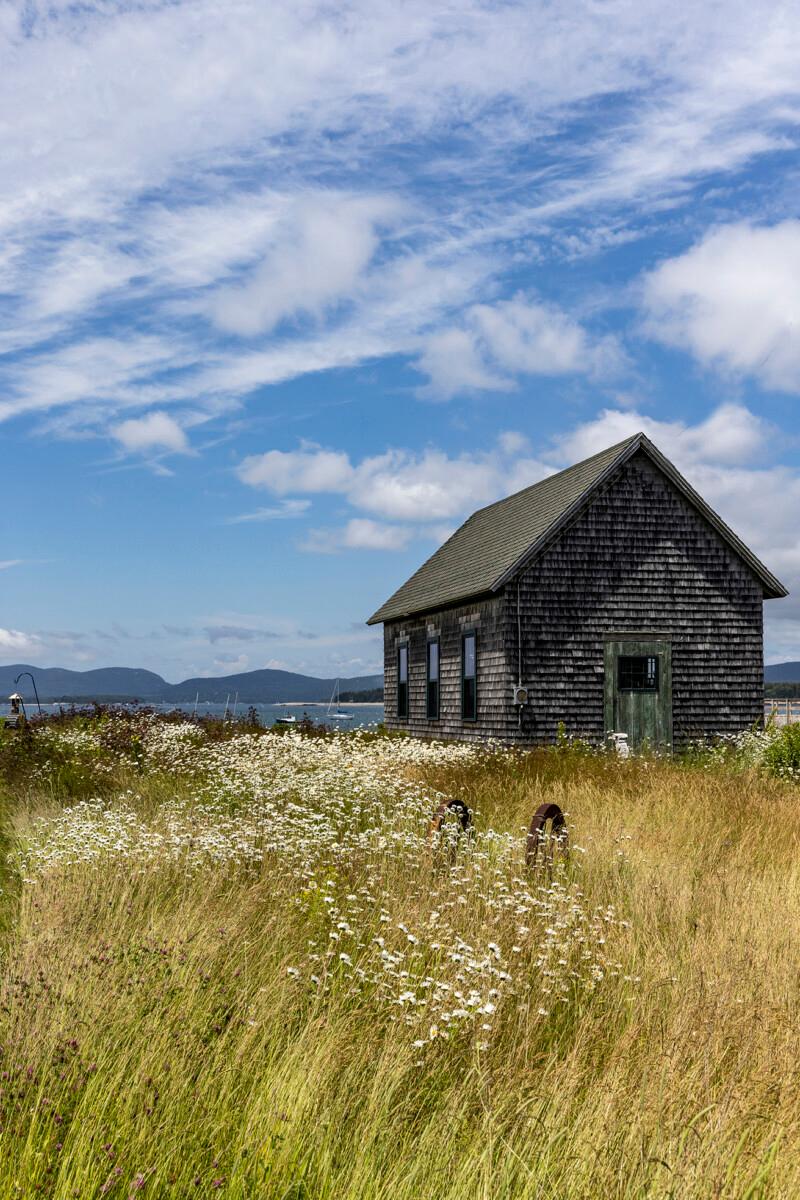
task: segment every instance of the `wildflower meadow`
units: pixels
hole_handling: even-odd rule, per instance
[[[795,730],[757,732],[669,760],[616,757],[564,739],[553,749],[532,751],[422,742],[369,730],[320,734],[98,710],[0,732],[0,1197],[229,1197],[238,1200],[553,1200],[602,1197],[797,1197],[800,1193],[800,740]],[[567,814],[570,843],[525,865],[526,832],[534,809],[547,799]],[[454,821],[431,833],[431,814],[450,798],[466,803],[473,819],[467,834]]]

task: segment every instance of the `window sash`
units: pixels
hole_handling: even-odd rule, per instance
[[[469,632],[462,635],[462,660],[461,664],[462,704],[462,719],[472,721],[477,720],[477,637],[475,632]]]
[[[426,714],[428,720],[439,720],[440,648],[439,639],[432,639],[427,643],[426,656]]]
[[[407,642],[397,646],[397,719],[408,719],[408,684],[409,650]]]

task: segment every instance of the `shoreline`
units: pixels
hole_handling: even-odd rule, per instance
[[[266,704],[273,704],[278,707],[283,707],[328,708],[328,701],[305,702],[301,701],[294,701],[292,702],[262,702]],[[341,701],[341,708],[356,707],[384,707],[384,701],[378,701],[366,702],[358,701]]]

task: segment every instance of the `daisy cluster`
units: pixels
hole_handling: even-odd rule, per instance
[[[524,879],[517,873],[519,848],[510,838],[501,855],[479,835],[464,861],[440,873],[435,881],[423,866],[419,873],[425,885],[410,900],[414,918],[399,914],[390,889],[383,889],[377,863],[373,885],[342,896],[333,879],[310,883],[311,892],[321,894],[326,920],[317,937],[310,939],[304,961],[287,969],[298,982],[306,978],[319,993],[346,987],[353,996],[375,995],[385,1001],[392,1020],[412,1031],[414,1047],[421,1049],[432,1042],[477,1035],[478,1049],[488,1049],[490,1037],[504,1014],[515,1011],[541,1019],[595,991],[606,979],[623,977],[625,969],[608,947],[629,923],[619,920],[613,908],[591,910],[579,886],[539,871]]]
[[[288,981],[319,999],[343,994],[376,1002],[388,1020],[404,1028],[417,1049],[467,1035],[485,1049],[503,1013],[516,1009],[542,1020],[624,973],[618,944],[626,927],[612,907],[593,909],[580,887],[580,867],[560,860],[531,871],[524,867],[524,834],[483,829],[478,815],[469,837],[450,821],[432,838],[429,821],[444,797],[424,784],[424,767],[476,761],[487,752],[479,747],[381,738],[353,732],[326,738],[307,738],[295,733],[244,733],[216,742],[191,723],[166,725],[153,720],[142,727],[142,770],[189,779],[191,785],[153,810],[136,790],[77,803],[35,823],[19,853],[20,876],[32,886],[55,871],[97,869],[104,863],[125,863],[128,872],[147,872],[167,865],[185,871],[229,871],[269,880],[276,901],[301,924],[302,936],[284,967]]]
[[[258,868],[269,855],[279,855],[286,868],[305,870],[308,862],[326,854],[342,857],[369,847],[383,851],[416,838],[426,845],[424,834],[431,813],[443,797],[413,779],[413,768],[429,763],[462,762],[477,754],[475,748],[369,737],[355,732],[329,738],[306,738],[298,734],[243,733],[221,742],[210,739],[193,723],[168,724],[149,717],[142,721],[134,749],[142,776],[156,774],[191,783],[146,816],[142,794],[130,789],[113,796],[80,801],[34,823],[21,852],[22,875],[30,880],[57,866],[98,863],[110,858],[128,860],[134,867],[171,860],[191,869],[216,863]],[[102,762],[104,731],[41,730],[35,735],[59,743],[60,755],[90,753]],[[119,763],[119,753],[109,753],[108,769]]]

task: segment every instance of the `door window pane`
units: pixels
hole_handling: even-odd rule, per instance
[[[658,656],[620,656],[618,660],[618,686],[621,691],[658,691]]]

